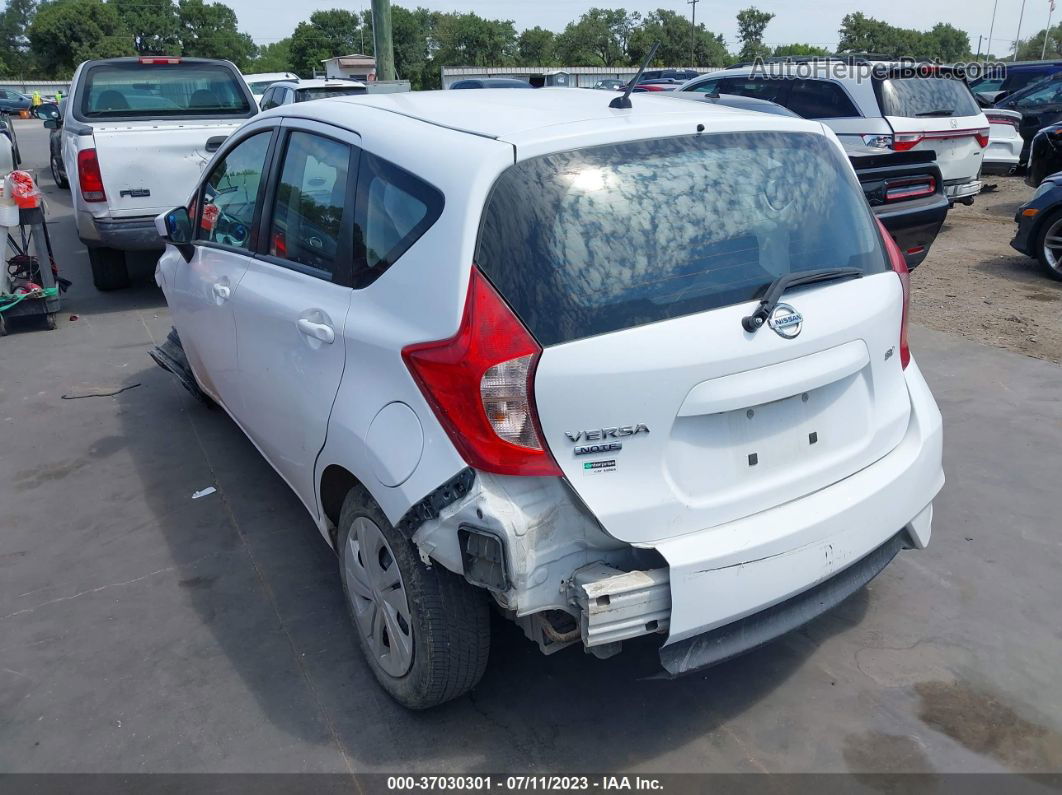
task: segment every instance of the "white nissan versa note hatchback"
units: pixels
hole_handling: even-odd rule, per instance
[[[403,705],[428,708],[474,687],[488,661],[490,604],[514,621],[547,654],[573,644],[607,658],[628,639],[656,635],[663,669],[675,676],[735,656],[815,617],[866,584],[903,548],[924,548],[930,537],[933,498],[943,484],[941,416],[907,346],[908,277],[901,253],[877,225],[836,136],[818,122],[636,95],[631,109],[613,109],[593,91],[545,89],[436,92],[331,99],[267,111],[234,133],[214,157],[190,203],[158,217],[158,228],[169,244],[156,269],[177,329],[154,357],[226,410],[301,499],[335,550],[355,629],[376,679]]]

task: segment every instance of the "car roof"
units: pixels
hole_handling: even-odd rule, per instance
[[[318,88],[365,88],[365,83],[363,82],[345,79],[326,79],[319,78],[315,79],[309,79],[281,80],[274,84],[274,86],[279,85],[287,86],[295,89]]]
[[[261,73],[243,74],[244,79],[249,81],[251,80],[260,81],[272,79],[281,80],[297,80],[298,78],[291,72],[272,72],[268,73]]]
[[[485,89],[474,91],[433,91],[338,97],[322,101],[315,110],[316,117],[355,129],[367,106],[448,129],[525,146],[569,137],[623,140],[647,137],[652,129],[689,124],[691,131],[715,118],[727,120],[726,126],[730,129],[744,121],[750,129],[764,129],[765,119],[772,119],[771,128],[823,133],[820,123],[712,105],[683,102],[641,94],[632,97],[631,110],[613,109],[609,105],[612,96],[575,88],[549,88],[516,92],[508,89]]]

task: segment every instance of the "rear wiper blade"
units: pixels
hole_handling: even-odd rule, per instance
[[[938,109],[936,110],[928,111],[915,114],[916,117],[943,117],[952,116],[954,113],[954,109]]]
[[[763,325],[776,307],[783,293],[789,288],[794,286],[834,280],[848,278],[859,278],[864,275],[862,269],[851,267],[839,267],[783,274],[774,280],[768,287],[758,306],[752,314],[742,319],[742,327],[752,334]]]

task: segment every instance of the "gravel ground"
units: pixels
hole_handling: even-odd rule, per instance
[[[912,322],[1055,363],[1062,363],[1062,283],[1047,276],[1039,262],[1018,253],[1008,245],[1016,230],[1013,218],[1017,206],[1028,199],[1033,192],[1020,177],[988,177],[986,183],[998,185],[995,191],[979,195],[973,207],[957,205],[951,212],[927,259],[913,274]]]

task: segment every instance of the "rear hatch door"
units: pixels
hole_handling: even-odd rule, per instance
[[[667,138],[575,150],[519,162],[499,179],[483,219],[476,262],[544,347],[534,378],[534,393],[543,436],[575,491],[611,535],[635,545],[695,532],[773,507],[837,482],[884,456],[901,441],[911,408],[897,350],[902,308],[901,284],[887,267],[876,225],[852,171],[836,142],[820,134],[761,132]],[[750,333],[741,326],[769,282],[782,273],[836,266],[860,268],[863,278],[793,289],[784,295],[775,325]]]
[[[935,151],[936,161],[947,186],[975,181],[979,176],[984,149],[988,143],[989,123],[963,80],[944,76],[931,77],[903,76],[897,75],[883,80],[875,80],[875,87],[883,115],[893,130],[894,149],[898,151],[917,150]]]

